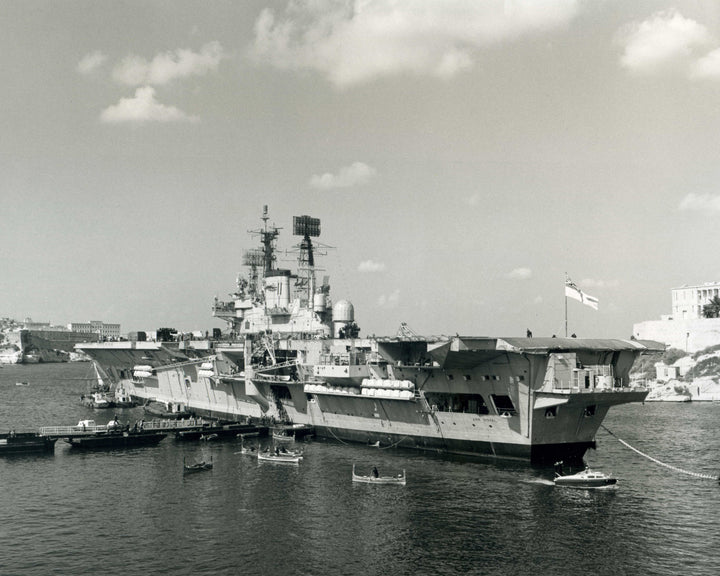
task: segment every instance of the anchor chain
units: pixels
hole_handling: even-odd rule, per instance
[[[612,436],[617,439],[620,443],[642,456],[661,466],[665,467],[674,471],[699,478],[720,481],[720,476],[716,476],[694,472],[690,471],[665,463],[642,452],[629,444],[617,436],[611,431],[603,425],[601,423],[601,427]]]

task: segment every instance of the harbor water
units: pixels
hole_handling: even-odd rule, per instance
[[[522,463],[466,460],[401,450],[318,441],[303,442],[304,458],[299,465],[267,463],[239,453],[241,441],[177,442],[170,436],[154,447],[76,452],[59,440],[53,454],[0,457],[0,574],[17,576],[171,574],[175,576],[222,575],[443,575],[447,574],[656,575],[715,575],[720,573],[717,520],[720,509],[720,486],[717,481],[694,477],[659,465],[631,451],[602,429],[597,435],[598,449],[587,454],[587,464],[619,478],[616,491],[576,490],[552,486],[553,470]],[[613,408],[604,423],[615,435],[650,456],[681,469],[716,476],[720,473],[719,403],[645,403]],[[80,395],[89,391],[90,363],[0,367],[0,431],[72,424],[90,417],[103,424],[117,414],[120,421],[132,423],[143,416],[140,408],[95,411],[80,404]],[[382,475],[407,471],[407,486],[354,484],[350,480],[353,463],[361,473],[377,465]],[[211,459],[213,470],[184,476],[182,463]]]

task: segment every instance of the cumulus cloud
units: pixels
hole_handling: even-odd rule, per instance
[[[656,13],[650,18],[642,22],[633,24],[621,33],[621,43],[625,46],[621,61],[621,65],[630,71],[643,74],[650,74],[679,68],[685,70],[691,66],[697,50],[708,44],[712,40],[706,27],[694,20],[685,17],[675,10]]]
[[[378,299],[378,307],[395,308],[399,304],[400,298],[400,291],[401,290],[397,289],[388,295],[381,295]]]
[[[506,278],[514,280],[526,280],[532,278],[532,269],[525,267],[520,267],[514,269],[506,274]]]
[[[502,2],[469,2],[465,0],[344,0],[316,0],[309,2],[290,1],[283,14],[278,15],[271,9],[264,9],[255,23],[255,39],[250,53],[259,61],[283,69],[310,69],[325,75],[334,85],[340,88],[381,77],[407,73],[448,78],[472,67],[479,49],[527,34],[551,30],[565,25],[577,14],[577,0],[518,0]]]
[[[720,48],[710,52],[703,57],[698,59],[692,66],[690,73],[691,78],[704,79],[720,78]]]
[[[352,187],[367,184],[377,173],[375,169],[362,162],[355,162],[348,166],[340,168],[336,174],[327,173],[312,176],[309,183],[311,187],[323,190]]]
[[[197,117],[187,115],[176,107],[163,105],[156,100],[154,87],[145,86],[137,89],[134,97],[121,99],[118,103],[105,109],[101,114],[101,120],[106,123],[114,124],[123,123],[170,122],[193,122],[198,121]]]
[[[188,49],[180,49],[157,54],[150,62],[141,56],[133,55],[127,56],[113,70],[113,78],[120,83],[133,86],[146,85],[165,85],[176,79],[205,74],[217,70],[220,62],[224,56],[223,48],[218,41],[206,43],[198,53]]]
[[[371,273],[385,271],[386,267],[384,263],[376,262],[372,260],[368,260],[361,262],[358,266],[358,272],[367,272]]]
[[[99,51],[95,51],[84,56],[77,65],[77,71],[83,75],[88,75],[101,67],[107,59],[106,55]]]
[[[720,211],[720,195],[688,193],[681,201],[679,206],[680,210],[687,211],[694,211],[713,212]]]

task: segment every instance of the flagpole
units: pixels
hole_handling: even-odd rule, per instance
[[[567,338],[568,331],[567,327],[568,323],[567,318],[568,311],[567,298],[567,293],[564,288],[565,300],[565,337]],[[567,286],[568,278],[567,272],[566,274],[565,272],[566,277],[565,286]]]

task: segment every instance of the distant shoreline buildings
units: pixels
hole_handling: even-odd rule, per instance
[[[68,328],[70,331],[84,334],[99,334],[102,338],[109,339],[116,339],[120,338],[120,324],[107,324],[100,321],[92,321],[84,323],[72,323],[68,324]]]
[[[29,317],[20,322],[7,318],[0,318],[0,363],[47,362],[68,361],[76,343],[92,341],[118,340],[122,338],[120,324],[93,320],[86,322],[73,322],[66,325],[55,325],[48,322],[35,322]],[[706,318],[703,314],[703,308],[715,298],[720,298],[720,281],[693,285],[686,285],[671,289],[671,315],[661,315],[660,320],[648,320],[633,324],[632,337],[639,340],[652,340],[664,343],[669,347],[692,353],[720,344],[720,318]],[[154,333],[150,332],[146,335],[153,339]]]
[[[83,334],[96,334],[106,338],[120,338],[120,324],[109,324],[96,320],[80,323],[70,323],[66,325],[56,325],[49,322],[36,322],[29,318],[25,318],[21,323],[9,318],[2,318],[0,321],[0,330],[4,331],[9,330],[7,329],[64,332],[75,332]]]
[[[26,318],[21,322],[8,318],[0,318],[0,363],[12,364],[48,362],[66,362],[74,359],[77,354],[74,349],[75,345],[82,342],[94,342],[108,340],[116,340],[120,338],[120,324],[111,324],[100,321],[93,321],[63,325],[55,325],[48,322],[35,322],[30,318]]]
[[[668,315],[662,315],[660,320],[639,322],[633,325],[633,337],[639,340],[653,340],[665,343],[670,347],[679,349],[688,353],[693,353],[711,346],[720,344],[720,318],[706,318],[703,314],[703,309],[713,298],[720,297],[720,282],[713,282],[703,284],[682,286],[671,290],[672,313]]]

